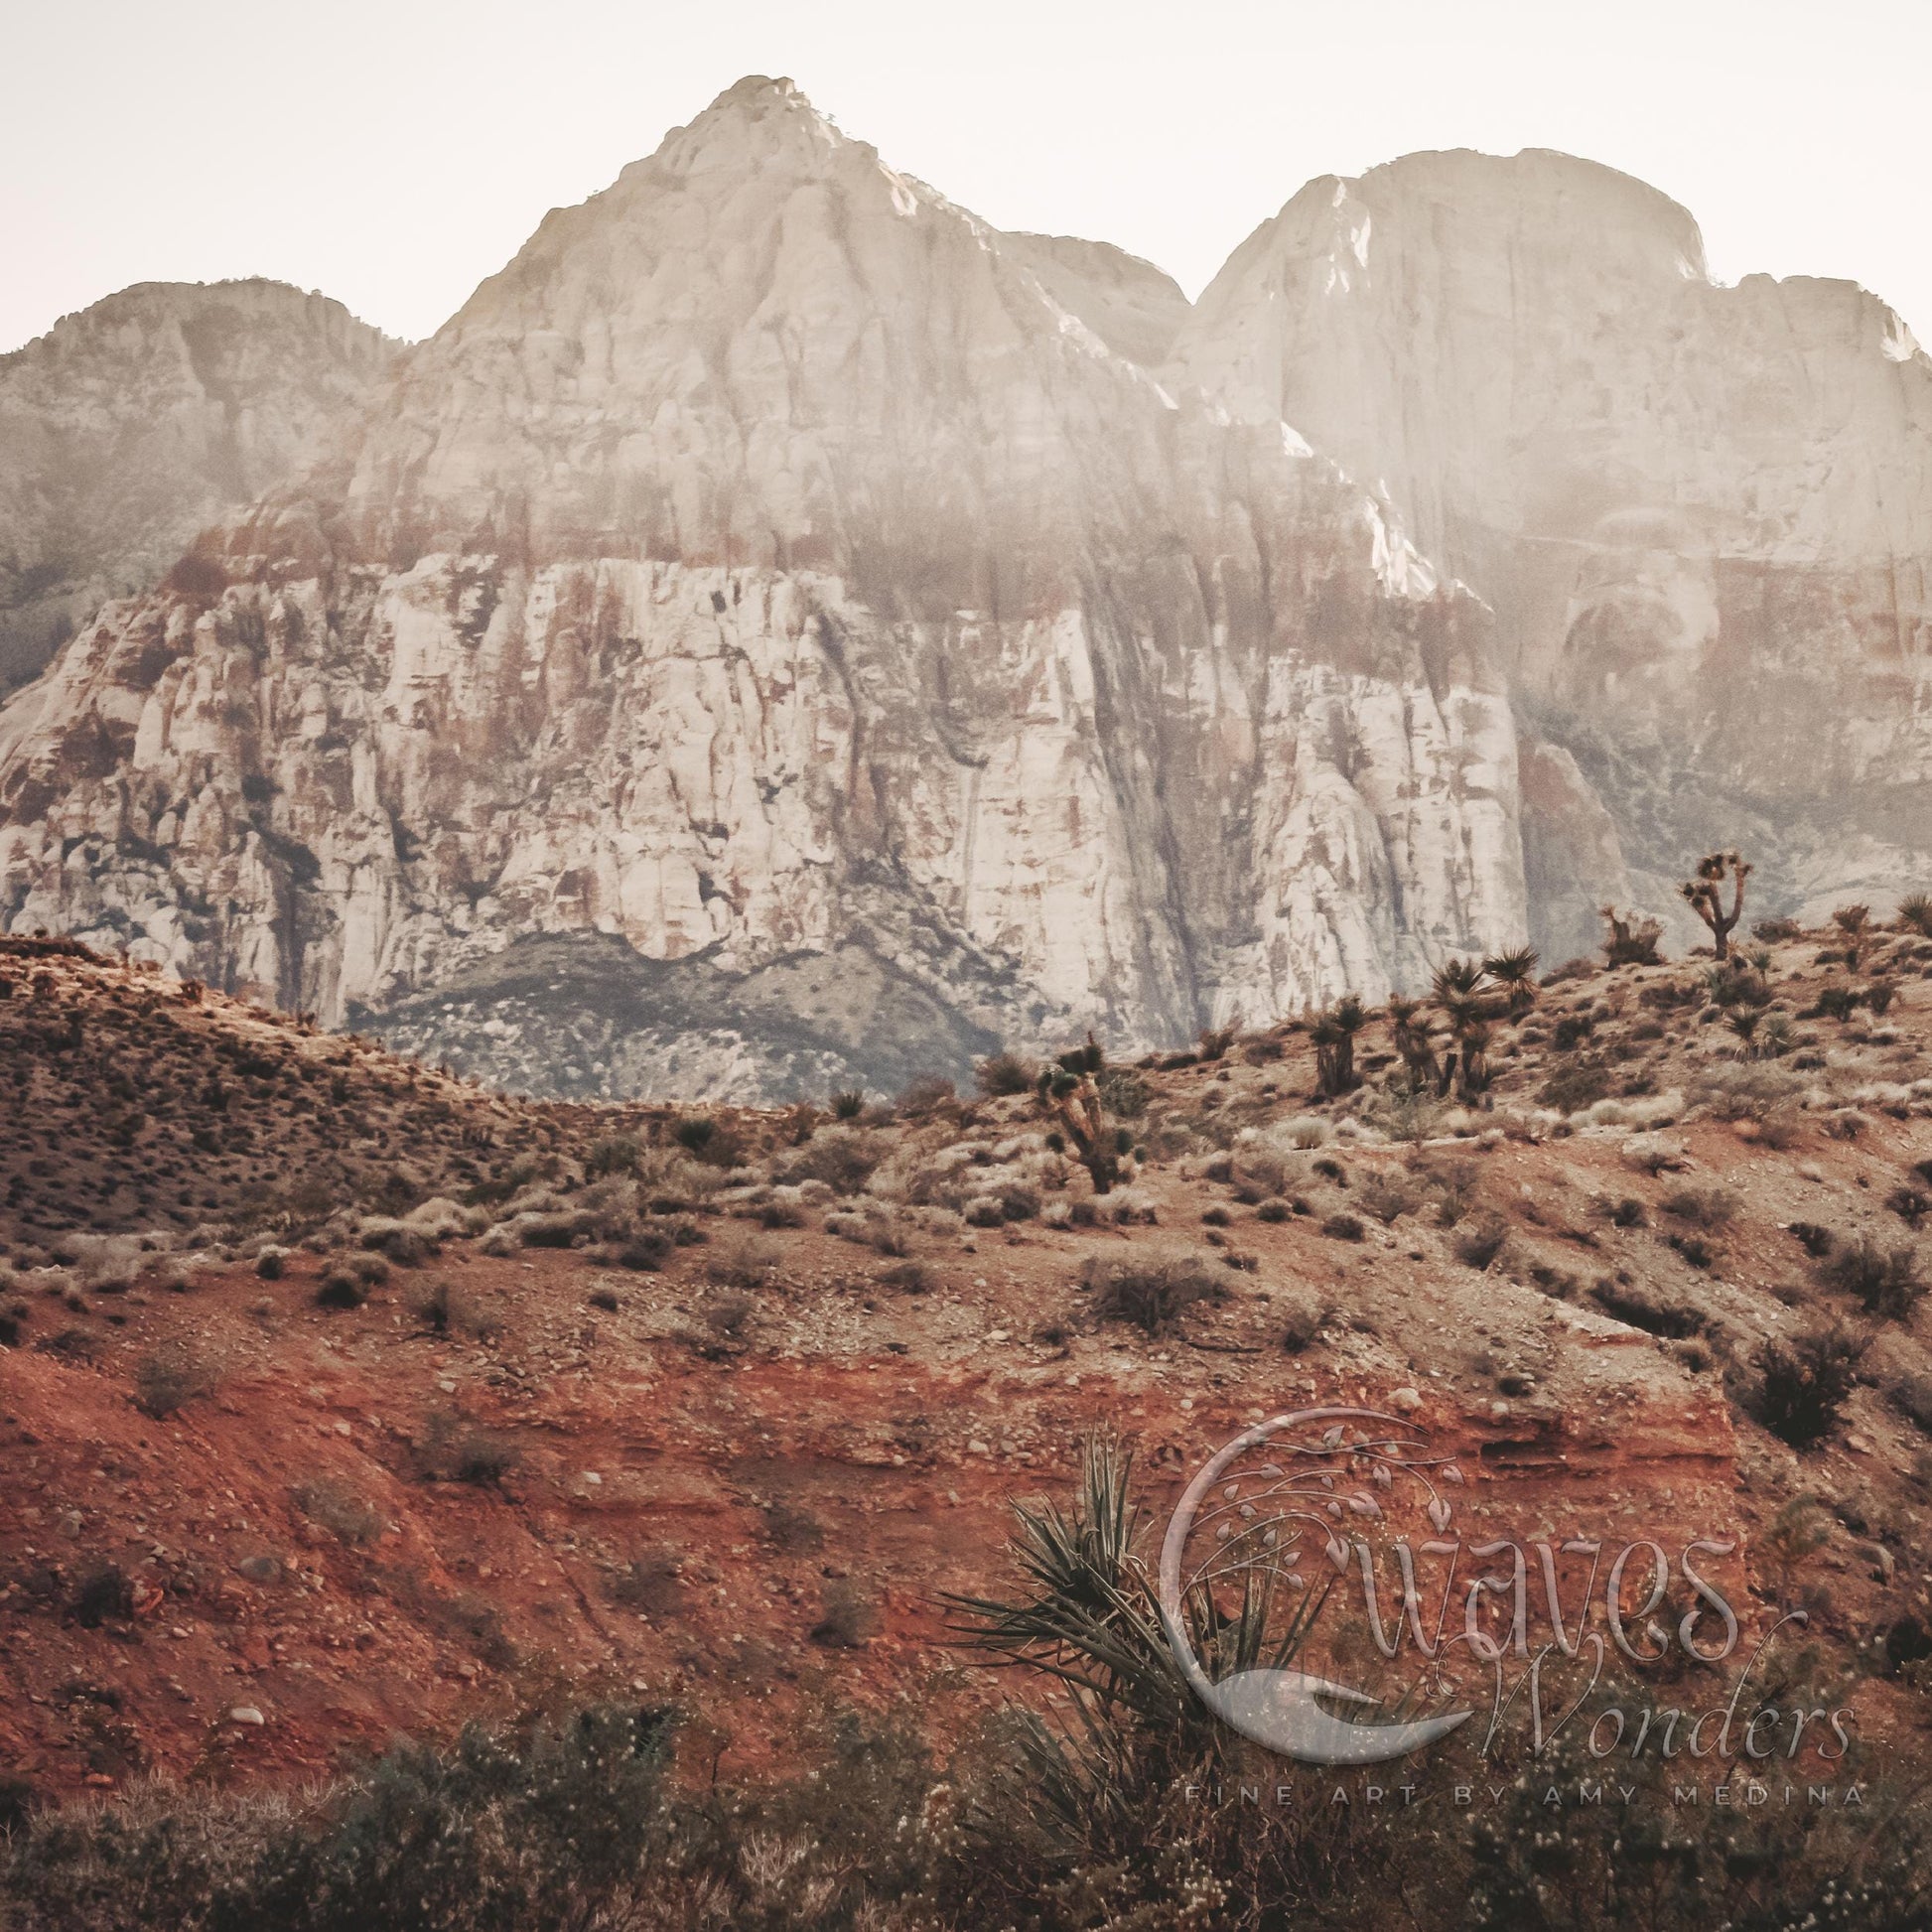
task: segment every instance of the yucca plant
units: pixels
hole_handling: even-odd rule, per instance
[[[1914,893],[1901,897],[1896,911],[1895,924],[1899,930],[1914,932],[1924,937],[1932,937],[1932,897],[1922,893]]]
[[[1482,964],[1482,971],[1502,989],[1509,1018],[1520,1018],[1534,1007],[1539,995],[1535,972],[1539,957],[1536,948],[1524,946],[1487,957]]]
[[[1394,1046],[1404,1063],[1412,1091],[1421,1092],[1437,1084],[1440,1068],[1431,1030],[1418,1001],[1392,998],[1388,1008]]]
[[[1233,1742],[1196,1698],[1173,1655],[1159,1611],[1156,1581],[1137,1551],[1143,1514],[1133,1494],[1131,1453],[1105,1435],[1086,1443],[1071,1514],[1051,1502],[1017,1504],[1010,1552],[1027,1587],[1013,1598],[949,1595],[950,1623],[963,1645],[1001,1664],[1043,1675],[1062,1693],[1053,1722],[1029,1714],[1018,1718],[1020,1750],[1035,1792],[1064,1830],[1089,1844],[1098,1821],[1131,1821],[1151,1793],[1185,1768],[1217,1761]],[[1187,1590],[1181,1608],[1192,1650],[1215,1681],[1240,1670],[1284,1668],[1303,1647],[1323,1597],[1305,1591],[1288,1616],[1279,1616],[1275,1571],[1259,1563],[1245,1572],[1235,1607],[1217,1606],[1205,1583]]]
[[[1349,994],[1334,1007],[1317,1016],[1311,1027],[1311,1036],[1316,1050],[1317,1092],[1322,1097],[1335,1098],[1361,1085],[1353,1065],[1354,1038],[1366,1023],[1366,1015],[1358,997]]]

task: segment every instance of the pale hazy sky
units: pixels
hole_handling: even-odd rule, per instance
[[[1199,0],[1188,6],[1142,0],[0,0],[0,61],[9,75],[0,127],[0,350],[42,332],[59,316],[135,281],[268,275],[327,291],[393,335],[426,335],[514,252],[547,208],[594,193],[745,72],[787,73],[847,131],[1000,226],[1101,236],[1154,259],[1195,294],[1236,243],[1307,181],[1431,147],[1559,147],[1640,175],[1692,208],[1722,278],[1758,270],[1848,276],[1877,290],[1932,341],[1926,91],[1932,72],[1932,0]]]

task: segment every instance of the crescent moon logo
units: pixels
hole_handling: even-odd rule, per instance
[[[1380,1520],[1385,1513],[1374,1489],[1392,1491],[1399,1473],[1428,1490],[1428,1519],[1438,1532],[1448,1527],[1451,1511],[1430,1471],[1459,1481],[1453,1464],[1426,1457],[1427,1444],[1399,1419],[1372,1410],[1335,1407],[1283,1414],[1253,1427],[1221,1449],[1193,1478],[1177,1504],[1163,1543],[1159,1581],[1159,1612],[1176,1664],[1203,1705],[1235,1731],[1299,1763],[1360,1766],[1399,1757],[1437,1741],[1468,1720],[1470,1710],[1388,1724],[1354,1723],[1323,1708],[1322,1700],[1364,1711],[1379,1702],[1350,1687],[1290,1667],[1244,1668],[1210,1679],[1189,1633],[1186,1600],[1222,1578],[1301,1584],[1292,1561],[1327,1562],[1339,1575],[1352,1551],[1335,1526],[1349,1515]],[[1197,1532],[1206,1533],[1211,1554],[1182,1581],[1187,1545]],[[1274,1458],[1249,1471],[1235,1468],[1248,1452],[1266,1447]],[[1345,1479],[1365,1472],[1367,1480],[1351,1493]]]

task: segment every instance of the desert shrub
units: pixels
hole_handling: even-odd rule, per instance
[[[1858,1368],[1868,1344],[1866,1337],[1838,1323],[1766,1342],[1758,1353],[1758,1416],[1766,1428],[1792,1448],[1803,1449],[1822,1440],[1833,1429],[1856,1383]]]
[[[1865,1236],[1821,1262],[1818,1275],[1823,1286],[1856,1298],[1865,1312],[1882,1319],[1905,1319],[1926,1292],[1915,1250],[1907,1245],[1884,1250]]]
[[[1821,1016],[1843,1022],[1849,1020],[1859,1004],[1855,990],[1846,986],[1828,986],[1820,990],[1816,1003],[1816,1012]]]
[[[1803,929],[1796,920],[1783,916],[1773,916],[1756,922],[1752,928],[1753,936],[1761,941],[1772,943],[1794,940],[1803,936]]]
[[[788,1554],[813,1554],[823,1549],[826,1539],[824,1525],[817,1515],[807,1507],[779,1498],[766,1503],[760,1511],[765,1538],[778,1550]]]
[[[1859,996],[1860,1001],[1874,1017],[1883,1015],[1888,1011],[1894,997],[1894,987],[1889,980],[1873,980],[1865,986]]]
[[[1095,1311],[1102,1318],[1127,1321],[1153,1335],[1172,1327],[1186,1309],[1200,1302],[1224,1299],[1225,1292],[1215,1271],[1205,1260],[1183,1252],[1114,1259],[1091,1257],[1081,1265],[1080,1286],[1095,1293]]]
[[[1592,1283],[1591,1296],[1606,1312],[1619,1321],[1667,1339],[1684,1339],[1701,1333],[1708,1323],[1703,1312],[1688,1303],[1668,1301],[1632,1284],[1621,1283],[1607,1276]]]
[[[1387,1225],[1422,1205],[1425,1197],[1423,1191],[1407,1177],[1398,1173],[1374,1173],[1362,1183],[1358,1193],[1359,1203],[1365,1212]]]
[[[1480,1171],[1475,1163],[1465,1160],[1433,1162],[1418,1171],[1420,1182],[1436,1200],[1436,1218],[1441,1227],[1451,1227],[1463,1219],[1473,1206],[1480,1183]]]
[[[1218,1061],[1224,1057],[1236,1037],[1236,1030],[1231,1028],[1203,1029],[1198,1036],[1197,1051],[1199,1060],[1205,1062]]]
[[[789,1185],[816,1179],[843,1196],[860,1193],[876,1171],[884,1164],[890,1149],[885,1137],[867,1128],[835,1127],[815,1135],[809,1143],[787,1155],[782,1165],[782,1177]]]
[[[282,1280],[285,1274],[289,1251],[280,1247],[270,1246],[261,1250],[256,1259],[255,1271],[259,1279],[271,1282]]]
[[[1143,1075],[1131,1067],[1110,1066],[1103,1069],[1096,1078],[1096,1087],[1103,1106],[1109,1113],[1122,1120],[1135,1120],[1144,1116],[1152,1091]]]
[[[319,1306],[333,1310],[352,1310],[360,1307],[368,1300],[368,1288],[358,1276],[345,1267],[333,1266],[323,1274],[314,1297]]]
[[[1660,1203],[1664,1211],[1697,1227],[1715,1229],[1726,1226],[1734,1217],[1737,1206],[1736,1197],[1724,1189],[1684,1186],[1667,1191]]]
[[[363,1498],[338,1481],[324,1477],[297,1485],[290,1494],[297,1511],[333,1535],[345,1546],[358,1547],[374,1542],[382,1533],[384,1523],[376,1510]]]
[[[1708,1270],[1713,1267],[1717,1258],[1713,1249],[1700,1235],[1673,1233],[1667,1237],[1667,1245],[1690,1266],[1701,1271]]]
[[[414,1452],[415,1471],[423,1481],[458,1481],[481,1487],[494,1486],[519,1465],[522,1456],[514,1444],[490,1432],[451,1416],[441,1415],[432,1418],[416,1442]]]
[[[714,1244],[706,1258],[705,1271],[707,1278],[716,1285],[741,1289],[759,1289],[768,1285],[777,1271],[781,1257],[775,1243],[760,1237],[743,1235]]]
[[[832,1095],[830,1105],[834,1120],[841,1122],[849,1122],[858,1118],[865,1108],[865,1096],[862,1090],[848,1088]]]
[[[1607,1066],[1591,1059],[1561,1068],[1544,1083],[1537,1095],[1539,1103],[1565,1113],[1576,1113],[1611,1095],[1615,1085],[1615,1077]],[[1567,1020],[1559,1024],[1559,1034],[1571,1023]]]
[[[1359,1242],[1365,1237],[1364,1223],[1351,1213],[1338,1213],[1326,1217],[1321,1224],[1321,1231],[1326,1237],[1347,1242]]]
[[[604,1286],[599,1286],[591,1291],[587,1297],[587,1305],[604,1312],[618,1312],[622,1308],[621,1299],[614,1289]]]
[[[617,1134],[602,1138],[593,1145],[587,1160],[587,1169],[592,1175],[601,1177],[632,1173],[642,1152],[641,1144],[631,1135]]]
[[[719,1134],[716,1120],[706,1116],[689,1116],[679,1120],[671,1132],[676,1144],[695,1157],[703,1158]]]
[[[808,1632],[810,1641],[828,1648],[859,1649],[868,1643],[876,1624],[876,1616],[872,1606],[860,1589],[849,1581],[841,1580],[830,1583],[823,1591],[821,1615]]]
[[[1789,1223],[1788,1231],[1813,1259],[1821,1259],[1831,1254],[1836,1244],[1835,1236],[1829,1228],[1806,1222]]]
[[[1457,1260],[1470,1268],[1481,1270],[1487,1269],[1501,1252],[1507,1240],[1508,1228],[1499,1218],[1485,1216],[1458,1225],[1451,1241],[1451,1250]]]
[[[1900,1184],[1887,1194],[1885,1204],[1889,1210],[1896,1214],[1911,1228],[1916,1230],[1927,1215],[1932,1212],[1932,1196],[1922,1187],[1910,1184]]]
[[[728,1289],[713,1295],[704,1306],[701,1318],[712,1334],[722,1339],[736,1340],[742,1336],[758,1307],[755,1300],[741,1289]]]
[[[1609,1218],[1616,1227],[1624,1229],[1640,1228],[1647,1224],[1647,1211],[1642,1200],[1625,1196],[1614,1203],[1609,1210]]]
[[[901,1260],[876,1270],[874,1277],[880,1284],[908,1294],[918,1295],[926,1293],[931,1285],[930,1270],[918,1260]]]
[[[386,1217],[363,1223],[359,1238],[364,1248],[378,1253],[399,1266],[410,1268],[419,1266],[435,1249],[435,1243],[420,1229]]]
[[[1279,1198],[1269,1198],[1260,1203],[1256,1210],[1256,1218],[1262,1222],[1277,1223],[1289,1220],[1292,1211],[1287,1201]]]
[[[636,1228],[614,1246],[613,1258],[617,1264],[631,1272],[654,1272],[662,1268],[674,1245],[674,1235],[661,1228],[645,1225]]]
[[[190,1401],[212,1392],[219,1380],[212,1366],[177,1345],[165,1345],[139,1359],[134,1374],[136,1407],[151,1418],[159,1421],[175,1414]]]
[[[1279,1298],[1278,1311],[1283,1322],[1282,1345],[1287,1353],[1302,1353],[1314,1341],[1326,1316],[1326,1311],[1316,1297],[1306,1289],[1292,1288]]]
[[[980,1092],[989,1097],[1004,1097],[1032,1092],[1038,1069],[1032,1063],[1009,1051],[1002,1050],[981,1060],[975,1068],[975,1082]]]
[[[951,1079],[935,1073],[923,1073],[914,1076],[897,1097],[896,1103],[897,1112],[907,1117],[925,1114],[956,1099],[955,1086]]]

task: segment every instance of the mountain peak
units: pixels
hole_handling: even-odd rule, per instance
[[[778,157],[815,163],[844,139],[791,78],[748,74],[722,93],[688,125],[672,130],[653,155],[623,171],[626,179],[636,173],[691,175],[716,167],[743,166],[748,159],[757,167]]]

